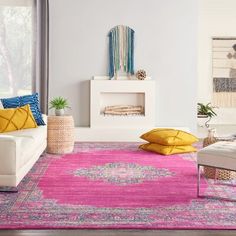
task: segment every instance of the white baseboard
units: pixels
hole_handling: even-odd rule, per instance
[[[152,129],[153,128],[143,128],[145,129],[140,128],[140,129],[135,128],[129,129],[125,128],[100,128],[80,127],[76,127],[75,132],[75,139],[76,141],[85,142],[138,142],[143,141],[143,140],[139,138],[142,134]],[[183,130],[188,132],[190,128],[184,127],[164,127],[167,128],[173,128]],[[153,127],[156,128],[164,128],[162,127]]]

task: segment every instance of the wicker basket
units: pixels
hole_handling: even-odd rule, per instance
[[[218,169],[210,167],[204,167],[204,175],[206,178],[222,180],[228,180],[235,179],[236,177],[236,172],[232,171]]]
[[[47,138],[47,152],[49,153],[56,154],[60,154],[69,153],[73,151],[74,147],[74,121],[72,116],[49,116],[48,119],[48,123],[47,127],[48,131]]]
[[[235,179],[236,177],[236,172],[232,171],[224,170],[211,167],[204,167],[204,175],[206,178],[213,179],[224,180],[228,180]],[[203,147],[205,147],[218,141],[217,138],[213,137],[210,138],[208,137],[203,140]]]

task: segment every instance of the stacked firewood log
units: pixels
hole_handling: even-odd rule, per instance
[[[116,105],[114,106],[106,106],[104,110],[104,115],[140,115],[144,114],[144,110],[143,106],[126,105]]]

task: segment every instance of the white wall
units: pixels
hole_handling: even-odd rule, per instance
[[[212,96],[212,52],[211,54],[212,46],[212,37],[218,36],[223,37],[236,37],[236,0],[200,0],[199,5],[199,46],[199,53],[198,72],[199,76],[198,81],[198,101],[206,103],[212,100]],[[230,108],[221,108],[216,110],[219,115],[213,119],[211,123],[220,124],[236,124],[236,109]]]
[[[68,98],[73,110],[72,110],[77,126],[89,126],[89,80],[94,75],[106,75],[108,70],[108,42],[107,33],[114,25],[123,24],[132,27],[135,31],[135,61],[136,69],[144,68],[157,82],[156,111],[156,126],[184,126],[194,129],[196,125],[197,79],[197,17],[198,11],[197,0],[72,0],[50,0],[50,97],[61,95]]]

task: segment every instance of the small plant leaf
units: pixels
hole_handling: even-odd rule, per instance
[[[218,108],[213,106],[212,107],[211,103],[204,104],[202,103],[197,103],[198,116],[199,115],[206,115],[211,118],[214,116],[217,116],[216,112],[213,110],[216,108]]]
[[[70,108],[68,103],[67,99],[66,99],[62,97],[57,97],[53,99],[50,101],[50,106],[49,110],[50,109],[54,108],[58,110],[59,109],[61,109]]]

